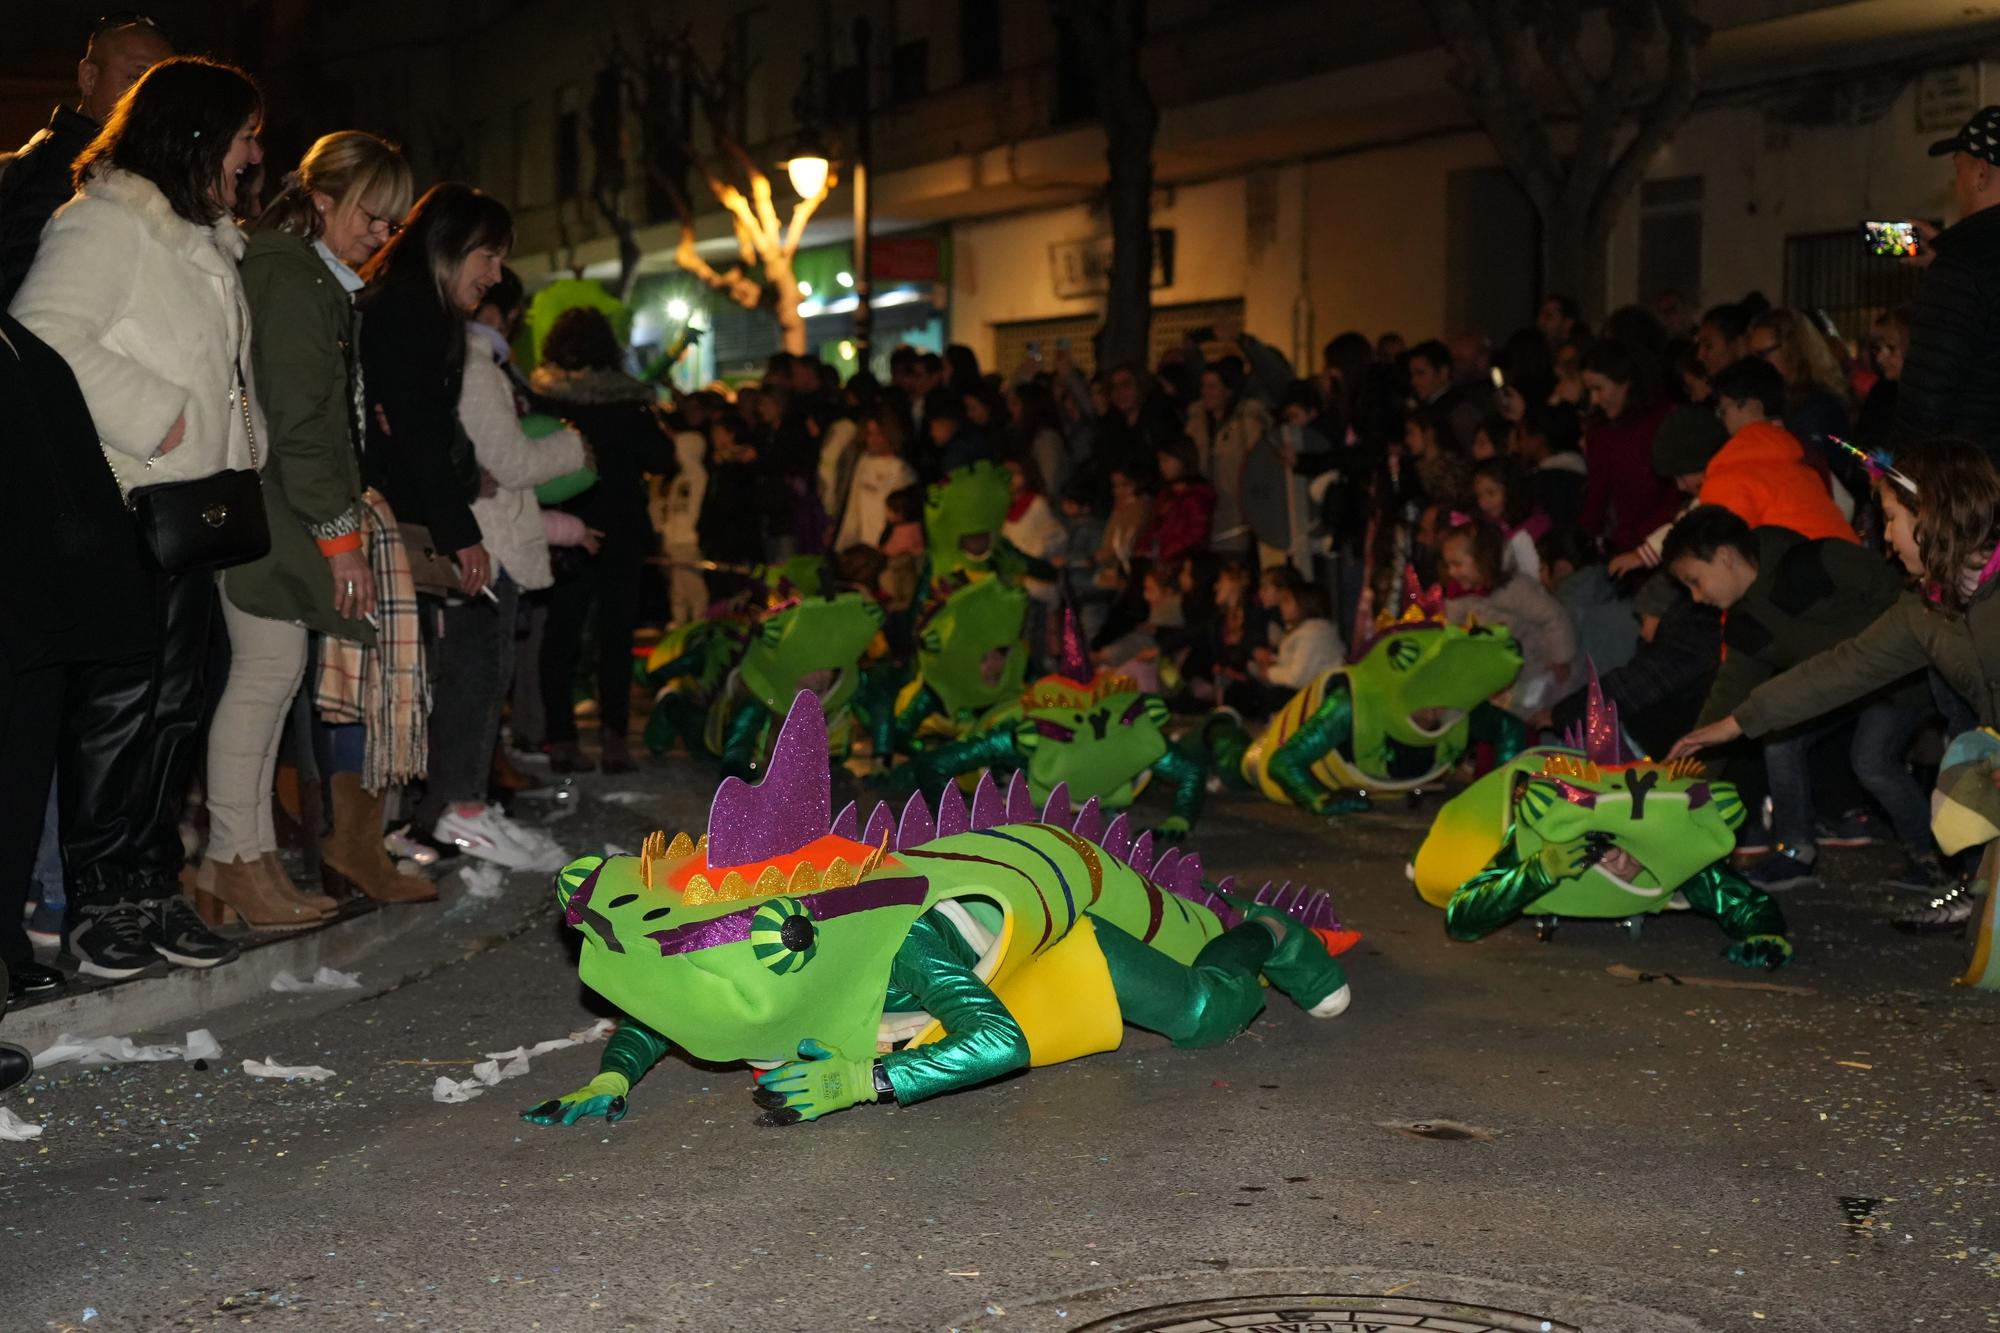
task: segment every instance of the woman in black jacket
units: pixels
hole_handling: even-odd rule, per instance
[[[0,312],[0,419],[9,423],[8,484],[0,488],[0,548],[14,577],[0,604],[0,873],[0,972],[8,977],[7,1001],[60,987],[63,974],[36,962],[21,923],[23,900],[36,855],[51,778],[61,760],[61,814],[73,877],[87,878],[105,865],[122,870],[128,836],[144,827],[150,739],[142,709],[120,710],[118,702],[144,692],[157,670],[159,639],[154,606],[160,579],[142,566],[136,537],[77,383],[63,359],[14,319]]]
[[[669,479],[679,471],[672,439],[655,407],[655,391],[622,371],[624,351],[602,312],[580,306],[559,315],[543,343],[541,365],[532,373],[532,389],[551,409],[571,421],[594,451],[598,482],[562,505],[595,533],[596,549],[557,568],[542,645],[540,676],[552,768],[559,773],[589,769],[577,756],[571,687],[586,618],[594,599],[601,764],[606,773],[630,772],[633,767],[628,746],[632,640],[647,555],[657,548],[648,511],[646,473]]]

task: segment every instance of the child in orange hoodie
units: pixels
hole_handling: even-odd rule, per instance
[[[1753,527],[1784,527],[1810,539],[1859,540],[1848,517],[1836,502],[1828,479],[1808,461],[1800,441],[1779,424],[1787,393],[1781,373],[1762,359],[1747,356],[1715,375],[1713,386],[1726,439],[1711,455],[1703,452],[1712,444],[1684,431],[1679,448],[1655,448],[1655,468],[1663,474],[1673,476],[1680,489],[1692,497],[1690,506],[1715,505],[1728,509]],[[1614,576],[1640,565],[1657,566],[1667,528],[1652,533],[1641,547],[1610,563]]]

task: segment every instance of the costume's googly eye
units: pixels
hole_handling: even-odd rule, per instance
[[[789,896],[770,900],[757,909],[752,920],[749,942],[753,954],[759,962],[776,973],[785,974],[798,970],[812,959],[816,951],[816,927],[800,901]]]
[[[1066,743],[1074,739],[1075,733],[1073,729],[1052,721],[1037,719],[1034,728],[1041,737],[1061,743]]]
[[[1133,701],[1119,718],[1119,724],[1123,726],[1129,726],[1145,715],[1147,710],[1146,700],[1143,696]]]
[[[1408,636],[1390,641],[1387,651],[1389,665],[1395,670],[1406,671],[1414,667],[1422,654],[1422,647]]]

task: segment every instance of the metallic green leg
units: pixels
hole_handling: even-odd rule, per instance
[[[1318,709],[1265,762],[1266,771],[1295,805],[1316,815],[1344,814],[1370,809],[1369,799],[1358,794],[1339,794],[1322,787],[1311,771],[1311,765],[1352,738],[1352,700],[1345,688],[1330,688]]]

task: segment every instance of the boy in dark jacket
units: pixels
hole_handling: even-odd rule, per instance
[[[1672,529],[1663,551],[1663,563],[1697,601],[1723,611],[1725,659],[1700,714],[1702,724],[1731,715],[1757,685],[1821,651],[1857,635],[1897,602],[1903,581],[1882,559],[1849,542],[1832,539],[1808,540],[1782,527],[1751,528],[1737,515],[1713,505],[1695,508]],[[1910,860],[1909,875],[1898,882],[1928,889],[1946,882],[1929,829],[1929,804],[1904,763],[1905,750],[1930,705],[1924,676],[1915,675],[1860,700],[1848,710],[1764,741],[1763,752],[1773,803],[1774,851],[1749,869],[1745,877],[1770,892],[1813,882],[1816,857],[1809,754],[1813,744],[1850,720],[1855,728],[1850,755],[1858,783],[1883,807]]]

